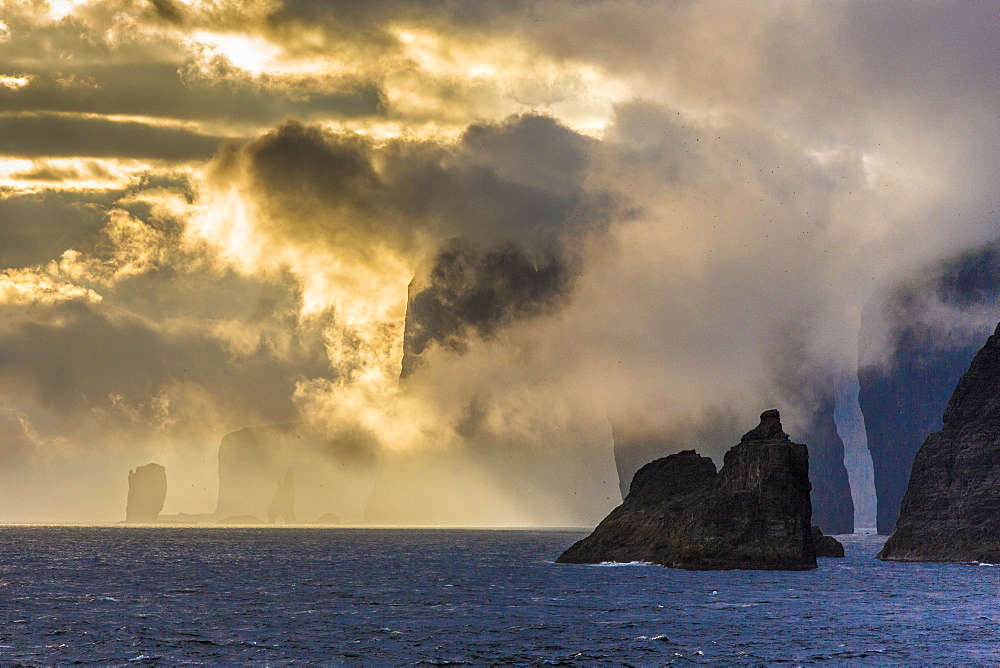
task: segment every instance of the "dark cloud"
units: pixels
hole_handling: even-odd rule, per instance
[[[68,21],[53,25],[33,27],[15,25],[17,38],[0,45],[0,60],[6,64],[3,73],[30,77],[29,85],[13,90],[0,85],[0,107],[7,112],[62,112],[129,115],[231,124],[240,123],[256,127],[270,125],[289,115],[349,118],[385,115],[385,98],[378,81],[361,79],[354,75],[317,75],[286,83],[275,77],[254,78],[238,70],[222,58],[208,63],[193,60],[170,41],[136,42],[126,40],[110,45],[80,22]]]
[[[404,335],[404,351],[401,376],[406,377],[416,369],[421,354],[433,343],[455,352],[465,352],[470,337],[488,339],[504,328],[529,317],[553,311],[572,286],[572,274],[557,258],[537,258],[515,247],[483,252],[456,239],[435,256],[427,273],[411,283]]]
[[[157,15],[169,23],[179,25],[184,24],[185,15],[184,6],[172,0],[149,0]]]
[[[187,130],[149,125],[136,122],[120,122],[103,119],[40,114],[25,116],[0,116],[0,153],[13,156],[40,157],[72,157],[76,156],[184,161],[206,159],[216,150],[222,138],[200,134]]]
[[[500,123],[474,125],[466,130],[458,147],[444,150],[426,145],[396,147],[387,151],[385,173],[393,198],[407,218],[421,218],[437,225],[443,237],[463,237],[488,246],[512,241],[543,252],[554,252],[569,239],[608,224],[621,207],[615,191],[589,187],[585,179],[595,141],[569,129],[552,118],[536,115],[513,116]]]
[[[22,409],[31,414],[33,410],[56,416],[63,429],[75,421],[96,422],[95,429],[129,432],[142,441],[155,429],[185,433],[198,427],[199,419],[221,419],[228,425],[287,420],[296,415],[292,397],[297,377],[322,375],[328,368],[319,333],[300,332],[282,350],[267,339],[267,329],[262,327],[258,344],[236,351],[216,332],[196,325],[168,329],[119,309],[79,302],[63,302],[45,310],[5,307],[5,323],[0,330],[0,385],[7,397],[17,397]]]
[[[105,223],[107,208],[122,195],[122,191],[73,192],[43,191],[39,193],[15,194],[0,198],[0,269],[41,264],[57,258],[68,248],[79,248],[94,242]]]
[[[243,180],[248,196],[266,208],[260,223],[272,235],[298,243],[323,241],[362,255],[367,247],[389,245],[408,250],[415,246],[417,233],[429,234],[434,241],[460,237],[487,249],[512,243],[541,254],[567,255],[582,234],[606,226],[620,206],[613,192],[587,189],[585,176],[593,141],[545,116],[518,116],[496,124],[479,124],[469,129],[457,146],[401,140],[381,146],[351,133],[335,134],[291,120],[246,146],[231,145],[216,156],[211,179],[218,184]]]

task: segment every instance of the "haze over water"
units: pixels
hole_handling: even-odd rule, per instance
[[[590,566],[554,565],[554,557],[583,534],[577,531],[163,528],[0,526],[0,663],[298,663],[309,661],[347,665],[468,663],[622,665],[814,663],[872,665],[992,664],[1000,660],[1000,568],[974,565],[882,563],[874,559],[882,540],[845,537],[846,559],[820,559],[819,569],[806,572],[690,572],[643,565]]]
[[[611,428],[668,443],[664,451],[694,447],[717,460],[764,408],[780,407],[789,435],[799,438],[814,411],[865,364],[887,364],[888,295],[914,295],[927,330],[947,345],[977,341],[997,323],[995,301],[949,303],[929,288],[950,263],[997,242],[1000,44],[994,5],[986,2],[459,2],[276,0],[0,0],[0,521],[116,521],[123,515],[127,471],[154,461],[168,470],[166,513],[211,513],[219,500],[218,453],[223,436],[249,427],[299,423],[323,438],[295,464],[304,471],[335,470],[312,517],[334,514],[346,522],[469,525],[594,525],[619,499]],[[847,440],[861,520],[870,525],[871,485],[863,438]],[[858,433],[859,418],[849,391],[837,391],[844,437]],[[371,489],[380,492],[378,520],[363,517]]]

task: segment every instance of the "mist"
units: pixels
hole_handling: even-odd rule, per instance
[[[964,3],[915,4],[549,3],[473,8],[296,2],[254,7],[94,2],[74,6],[71,19],[21,3],[3,18],[0,95],[25,131],[0,147],[0,261],[0,521],[116,521],[124,517],[128,469],[153,461],[167,467],[166,513],[213,513],[219,501],[219,447],[225,435],[250,427],[295,423],[312,439],[284,457],[263,489],[294,469],[302,519],[333,512],[344,523],[494,526],[590,526],[621,501],[621,478],[674,442],[717,460],[767,408],[777,407],[793,441],[826,397],[839,396],[862,364],[889,364],[892,327],[919,312],[941,339],[968,340],[999,318],[991,304],[955,305],[928,288],[952,263],[995,242],[1000,40],[989,6]],[[854,457],[864,457],[855,413],[841,404],[838,425]],[[85,64],[61,65],[36,47],[42,39]],[[624,469],[612,446],[623,435],[639,445]],[[920,306],[904,312],[898,295],[909,291]]]

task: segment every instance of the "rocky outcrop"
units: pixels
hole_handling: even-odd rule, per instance
[[[814,525],[812,528],[813,539],[816,555],[817,557],[834,558],[843,558],[845,555],[844,547],[841,543],[831,536],[824,535],[820,528]]]
[[[151,463],[129,472],[128,479],[129,486],[126,513],[126,522],[133,523],[148,523],[156,521],[163,507],[167,489],[167,484],[165,468],[159,464]]]
[[[834,418],[835,402],[832,390],[822,383],[818,389],[812,386],[787,392],[786,403],[796,404],[796,399],[807,396],[810,400],[797,402],[791,415],[792,421],[800,426],[792,435],[809,445],[809,476],[811,484],[812,522],[828,534],[849,534],[854,532],[854,506],[848,474],[844,461],[845,449]],[[646,424],[636,418],[611,420],[615,457],[623,499],[627,495],[633,475],[645,463],[690,446],[703,454],[721,458],[725,450],[719,446],[738,438],[741,431],[736,416],[720,410],[713,410],[699,418],[668,428]],[[805,379],[815,385],[815,378]]]
[[[693,570],[742,569],[803,570],[817,567],[812,530],[807,446],[791,442],[783,430],[777,410],[763,412],[760,423],[726,453],[723,467],[718,473],[712,460],[690,449],[649,463],[634,475],[626,500],[598,525],[591,535],[570,547],[556,560],[561,563],[646,562]]]
[[[942,350],[934,338],[908,327],[897,333],[891,360],[887,365],[866,365],[859,369],[859,404],[863,414],[869,449],[872,459],[874,480],[877,497],[877,526],[879,534],[890,535],[895,527],[915,456],[921,444],[928,435],[942,427],[940,416],[946,407],[949,394],[975,354],[975,347],[962,346]]]
[[[1000,562],[1000,455],[1000,324],[958,382],[943,414],[942,429],[929,435],[917,452],[895,530],[885,544],[879,556],[883,560],[906,561],[963,561]]]

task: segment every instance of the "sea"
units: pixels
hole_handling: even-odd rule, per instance
[[[587,533],[579,530],[484,530],[75,526],[0,526],[0,664],[319,664],[352,666],[469,664],[474,665],[1000,665],[1000,568],[984,564],[882,563],[875,558],[884,538],[846,536],[844,559],[821,559],[817,570],[801,572],[741,571],[693,572],[643,564],[565,565],[553,563],[562,550]]]

